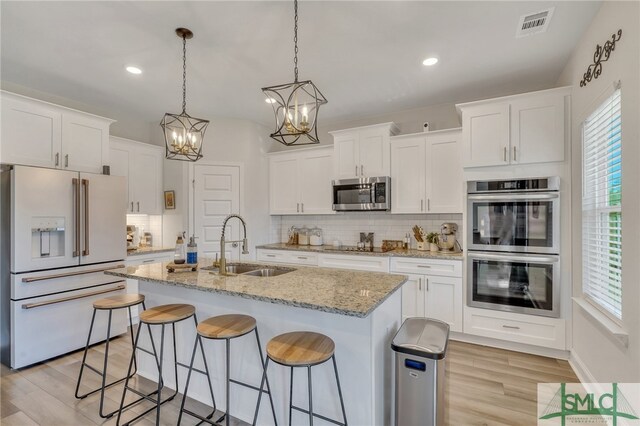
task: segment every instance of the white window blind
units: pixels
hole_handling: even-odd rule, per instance
[[[622,214],[621,210],[622,194],[622,183],[621,94],[619,88],[583,122],[583,182],[582,205],[582,240],[583,292],[585,297],[616,319],[622,319]]]

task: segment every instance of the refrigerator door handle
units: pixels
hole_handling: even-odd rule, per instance
[[[74,195],[74,199],[75,221],[75,227],[74,231],[75,233],[74,240],[73,257],[80,257],[80,183],[78,178],[73,178],[72,181]]]
[[[123,284],[116,287],[91,292],[52,300],[40,302],[25,304],[22,305],[22,309],[31,309],[44,306],[75,300],[89,297],[112,292],[126,289],[126,285]]]
[[[89,199],[89,179],[82,179],[82,185],[84,188],[84,248],[82,252],[82,256],[87,256],[90,254],[89,245]]]

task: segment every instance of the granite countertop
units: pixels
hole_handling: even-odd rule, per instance
[[[340,249],[331,245],[313,246],[287,245],[286,243],[276,243],[272,244],[261,245],[256,247],[258,249],[270,249],[300,251],[313,252],[332,254],[364,255],[369,256],[396,257],[405,257],[429,259],[458,260],[463,260],[464,256],[463,252],[454,253],[439,251],[441,252],[420,251],[413,249],[399,249],[383,252],[378,247],[376,251],[360,251]]]
[[[179,272],[169,273],[166,268],[167,263],[162,262],[109,270],[105,274],[142,281],[183,287],[189,289],[218,293],[286,305],[363,318],[367,316],[407,281],[407,277],[403,275],[374,272],[369,272],[313,267],[296,267],[294,271],[274,277],[261,277],[242,275],[220,276],[207,270],[199,270],[195,272]],[[206,266],[213,264],[211,259],[202,259],[199,265]],[[261,263],[275,268],[283,267]]]
[[[127,252],[127,256],[132,256],[150,254],[173,251],[176,249],[175,248],[153,247],[140,247],[134,250],[128,250]]]

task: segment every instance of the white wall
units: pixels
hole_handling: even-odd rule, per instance
[[[577,305],[573,304],[573,342],[572,355],[589,378],[602,382],[640,382],[640,287],[638,279],[640,272],[640,191],[638,183],[640,179],[639,109],[640,53],[640,8],[638,2],[604,2],[599,12],[579,43],[558,81],[558,85],[572,85],[572,149],[573,263],[573,297],[580,297],[582,284],[581,267],[581,143],[580,124],[588,113],[597,106],[595,101],[610,89],[615,80],[622,80],[622,96],[623,208],[623,326],[629,333],[629,346],[625,347],[597,321]],[[604,63],[601,76],[581,88],[578,84],[592,59],[596,44],[602,45],[615,31],[623,29],[622,39],[617,44],[608,61]]]
[[[243,165],[244,183],[241,189],[241,213],[247,221],[247,230],[250,249],[250,253],[247,257],[251,259],[255,257],[255,246],[270,242],[271,219],[268,209],[268,160],[265,154],[274,142],[270,142],[268,129],[258,124],[244,120],[220,118],[212,118],[206,131],[203,149],[204,161],[227,163],[231,162]],[[191,208],[188,204],[188,171],[189,163],[175,160],[164,160],[164,190],[176,190],[176,210],[165,210],[163,225],[163,245],[174,246],[177,233],[183,231],[190,233],[188,225]],[[162,138],[162,132],[158,129],[158,138]]]

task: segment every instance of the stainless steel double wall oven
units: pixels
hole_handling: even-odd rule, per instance
[[[468,182],[467,199],[467,285],[469,306],[553,317],[558,317],[560,313],[560,262],[559,258],[560,232],[560,177],[539,178]]]

